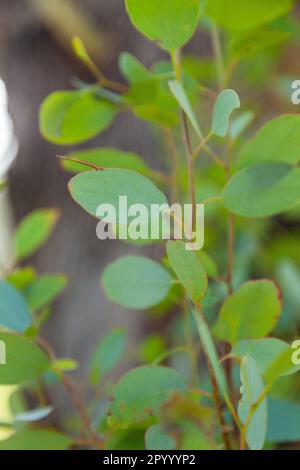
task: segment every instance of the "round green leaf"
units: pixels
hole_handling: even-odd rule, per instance
[[[240,107],[240,100],[238,94],[234,90],[228,89],[223,91],[219,94],[215,103],[213,115],[212,128],[212,133],[220,137],[225,137],[229,131],[230,121],[230,117],[234,110]]]
[[[280,293],[273,281],[263,280],[261,281],[251,281],[244,284],[233,294],[225,301],[221,309],[220,315],[214,329],[215,334],[218,338],[235,345],[239,340],[246,339],[256,339],[261,338],[269,334],[274,328],[279,318],[281,311],[281,306]]]
[[[110,125],[115,115],[116,111],[115,107],[111,104],[92,95],[89,91],[84,90],[82,91],[65,91],[55,92],[48,96],[43,103],[40,110],[40,127],[42,135],[51,142],[62,145],[75,144],[85,141],[95,136]]]
[[[135,204],[143,204],[151,214],[151,204],[166,204],[167,200],[164,194],[147,178],[133,171],[121,169],[108,169],[104,171],[99,171],[87,172],[73,177],[69,183],[69,190],[74,200],[90,214],[96,217],[97,209],[100,204],[111,204],[115,209],[118,216],[119,200],[119,196],[127,196],[128,207]]]
[[[32,318],[25,301],[22,296],[14,287],[9,284],[5,282],[0,280],[0,326],[4,327],[17,332],[23,332],[32,322]]]
[[[300,159],[300,114],[290,115],[284,115],[270,121],[261,128],[253,139],[246,144],[241,153],[240,161],[242,167],[253,165],[266,162],[280,162],[295,165],[299,163]]]
[[[72,153],[69,157],[85,162],[90,163],[99,167],[110,168],[116,168],[132,170],[137,172],[144,173],[148,171],[147,167],[141,158],[137,154],[130,152],[125,152],[120,150],[109,148],[97,148],[99,149],[84,150]],[[62,159],[61,162],[63,169],[72,173],[78,173],[85,172],[91,169],[83,164],[68,160]]]
[[[156,305],[166,298],[172,285],[172,279],[166,270],[158,263],[148,258],[141,256],[128,255],[118,259],[108,266],[104,271],[102,278],[103,289],[110,300],[124,307],[139,310],[146,309]]]
[[[235,214],[251,218],[269,217],[291,209],[300,203],[300,169],[281,163],[266,163],[247,167],[233,177],[225,188],[223,195],[223,202],[226,208]]]
[[[16,230],[14,242],[16,255],[19,260],[26,258],[34,253],[46,243],[51,234],[59,216],[57,209],[41,209],[33,212],[28,215],[21,221]]]
[[[199,21],[200,11],[200,4],[199,0],[166,0],[126,0],[126,7],[132,23],[136,28],[150,40],[157,41],[162,48],[172,51],[178,49],[188,42],[196,30]]]
[[[50,369],[50,362],[45,354],[35,343],[28,339],[20,336],[3,332],[0,332],[0,342],[5,345],[6,355],[6,364],[0,365],[1,369],[0,380],[0,385],[10,385],[19,384],[23,382],[37,378],[45,372]]]
[[[245,10],[245,3],[240,0],[210,0],[206,2],[208,16],[212,17],[218,24],[234,31],[243,31],[246,29],[252,29],[265,23],[270,22],[276,18],[285,14],[291,10],[295,0],[250,0]]]
[[[168,241],[167,246],[167,251],[170,264],[182,285],[183,285],[192,300],[196,303],[200,303],[204,296],[208,286],[207,276],[201,261],[197,254],[193,251],[187,250],[185,242],[177,240],[179,241]]]
[[[124,375],[113,391],[113,399],[110,410],[109,423],[112,426],[127,427],[131,424],[142,422],[150,416],[157,414],[161,406],[168,401],[172,394],[186,390],[186,384],[183,378],[174,370],[166,367],[144,366],[132,370]]]

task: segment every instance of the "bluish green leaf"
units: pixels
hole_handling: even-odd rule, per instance
[[[172,284],[172,279],[168,272],[158,263],[148,258],[141,256],[128,255],[118,259],[106,267],[102,276],[102,285],[107,296],[110,300],[124,307],[139,310],[143,310],[158,304],[167,297]]]
[[[32,323],[32,318],[25,301],[21,294],[12,286],[5,282],[0,280],[0,326],[4,327],[17,332],[22,332]]]
[[[91,358],[90,365],[90,374],[91,380],[93,384],[98,384],[104,375],[110,372],[119,362],[123,358],[128,338],[126,332],[122,329],[116,329],[107,333],[100,341],[98,345]]]
[[[225,137],[229,131],[230,121],[230,117],[234,110],[240,108],[240,100],[238,94],[234,90],[228,89],[221,92],[218,97],[215,104],[214,108],[212,124],[212,133],[220,137]]]
[[[226,208],[235,214],[251,218],[260,218],[269,217],[291,209],[299,205],[300,201],[300,169],[283,163],[264,163],[248,167],[239,172],[230,180],[223,193],[223,202]]]
[[[266,399],[263,400],[257,408],[254,413],[251,420],[249,422],[249,416],[251,409],[258,401],[263,393],[265,388],[262,376],[254,359],[246,355],[242,360],[241,367],[242,395],[238,410],[239,416],[243,424],[247,425],[246,438],[250,450],[261,450],[263,447],[266,439],[268,414],[267,403]]]

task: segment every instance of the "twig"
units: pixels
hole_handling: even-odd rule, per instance
[[[57,155],[57,159],[58,158],[62,160],[70,161],[81,165],[89,167],[97,171],[104,171],[104,167],[98,166],[94,164],[87,162],[81,160],[76,158],[64,156],[62,155]]]
[[[83,424],[86,429],[89,433],[93,441],[95,447],[102,449],[103,445],[102,439],[98,435],[94,429],[87,412],[84,404],[78,394],[74,384],[66,375],[62,370],[56,370],[61,379],[66,391],[73,403],[77,410]],[[55,353],[50,345],[44,338],[38,337],[37,340],[40,345],[45,351],[48,355],[52,362],[56,360]]]

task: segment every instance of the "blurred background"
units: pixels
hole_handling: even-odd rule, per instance
[[[96,222],[71,200],[67,190],[69,175],[63,172],[56,158],[57,154],[69,152],[70,148],[60,148],[46,142],[40,135],[38,117],[41,101],[54,90],[71,89],[77,78],[90,83],[94,79],[75,57],[70,45],[73,35],[80,36],[96,63],[111,79],[122,81],[118,67],[118,57],[121,52],[128,51],[135,55],[148,67],[158,60],[166,58],[163,52],[144,38],[131,26],[125,11],[124,2],[120,0],[0,0],[0,178],[8,174],[8,189],[0,197],[0,269],[7,270],[13,263],[13,252],[11,244],[13,226],[34,209],[54,207],[60,210],[59,223],[47,246],[30,261],[42,273],[54,271],[66,273],[69,279],[69,287],[56,303],[46,334],[58,355],[77,358],[84,366],[96,342],[109,328],[123,326],[128,329],[132,351],[140,339],[151,333],[165,331],[165,316],[145,316],[138,312],[128,312],[108,302],[100,288],[99,281],[102,270],[108,262],[123,253],[145,251],[140,248],[116,242],[100,242],[96,237]],[[252,276],[274,275],[284,292],[285,310],[278,334],[292,340],[299,332],[300,290],[299,209],[270,221],[255,221],[238,227],[235,285]],[[294,14],[277,22],[276,27],[290,33],[290,41],[247,58],[235,71],[233,85],[242,98],[244,110],[249,110],[255,114],[255,127],[259,128],[265,121],[284,112],[299,112],[298,108],[291,104],[291,82],[300,77],[300,41],[299,18],[296,10]],[[148,123],[138,120],[131,113],[120,114],[112,126],[88,145],[106,146],[134,151],[143,156],[152,168],[159,169],[165,166],[164,150],[159,138]],[[215,72],[211,56],[211,42],[205,31],[196,34],[186,51],[190,58],[190,72],[214,87]],[[208,214],[206,235],[208,248],[218,252],[217,258],[222,262],[225,257],[221,247],[226,232],[218,226],[223,222],[223,214],[213,210]],[[219,176],[208,172],[211,181],[204,185],[207,196],[218,190]],[[162,252],[160,246],[145,249],[154,256],[160,256]],[[55,398],[58,407],[67,405],[58,393]],[[203,107],[209,109],[210,103],[203,100]],[[199,177],[199,187],[203,188],[203,181]],[[128,364],[133,356],[128,354]]]

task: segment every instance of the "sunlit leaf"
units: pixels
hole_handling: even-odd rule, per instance
[[[43,136],[48,140],[54,143],[62,145],[76,144],[88,140],[107,128],[111,123],[116,113],[116,108],[110,103],[94,96],[90,91],[84,90],[78,91],[63,91],[55,92],[48,96],[43,103],[40,110],[40,129]]]
[[[184,4],[181,0],[150,0],[126,0],[126,7],[132,23],[137,29],[149,39],[158,42],[164,48],[170,51],[173,51],[183,46],[191,37],[195,31],[198,24],[200,11],[200,4],[198,0],[185,0]]]
[[[247,425],[246,438],[250,450],[261,450],[263,447],[266,439],[268,414],[266,398],[261,402],[255,411],[251,419],[249,421],[249,416],[251,412],[251,408],[257,403],[265,389],[263,380],[256,363],[253,358],[246,356],[242,359],[241,367],[242,397],[238,410],[239,416],[243,424]]]
[[[62,292],[65,288],[67,284],[67,279],[65,275],[54,275],[46,274],[39,277],[28,286],[24,291],[24,295],[31,310],[34,311],[38,310],[48,305],[56,299]]]
[[[33,341],[17,335],[1,332],[0,333],[0,340],[5,345],[6,355],[6,364],[1,364],[0,385],[11,385],[23,383],[23,382],[37,378],[50,369],[50,362],[45,354]]]
[[[58,219],[59,215],[58,211],[55,209],[40,209],[42,210],[37,210],[31,213],[21,221],[16,230],[14,243],[16,255],[19,260],[26,258],[31,255],[43,246],[49,238]]]
[[[168,258],[171,266],[178,278],[180,282],[186,290],[190,297],[194,302],[199,303],[204,296],[208,286],[207,276],[201,261],[195,252],[186,249],[186,245],[183,241],[168,241],[167,248]]]
[[[247,5],[247,9],[245,12],[245,4],[239,0],[210,0],[206,2],[207,8],[207,14],[215,20],[220,25],[234,31],[243,31],[246,29],[251,29],[269,22],[285,14],[291,10],[295,0],[252,0]]]
[[[273,281],[263,280],[261,281],[251,281],[244,284],[223,303],[219,317],[215,326],[214,331],[218,338],[228,342],[234,345],[240,340],[245,339],[257,339],[268,335],[274,328],[281,312],[281,306],[280,293]]]

